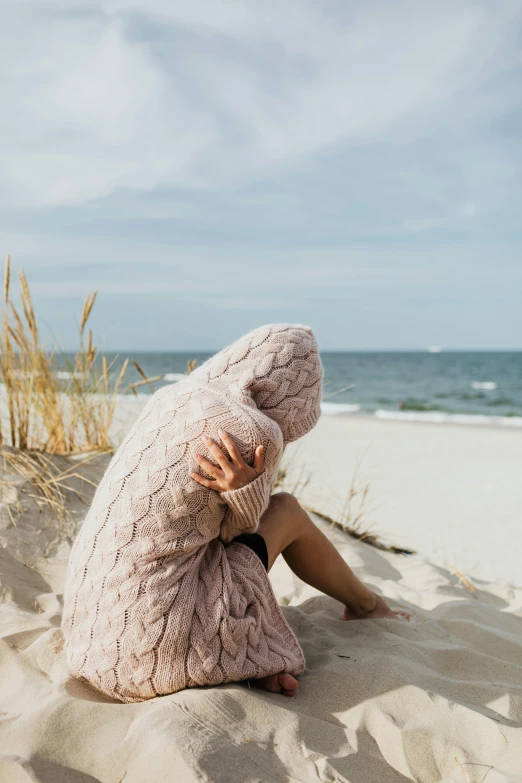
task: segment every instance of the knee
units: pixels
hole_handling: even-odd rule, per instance
[[[270,500],[270,505],[275,508],[286,513],[291,514],[296,512],[302,510],[298,500],[295,496],[288,492],[280,491],[271,495]]]
[[[275,539],[277,543],[276,548],[281,552],[306,530],[309,517],[295,496],[288,492],[277,492],[271,495],[268,507],[261,519],[259,532]]]

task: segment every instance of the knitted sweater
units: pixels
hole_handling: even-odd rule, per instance
[[[72,548],[65,583],[62,627],[69,671],[99,690],[123,702],[137,702],[190,687],[257,678],[282,671],[297,675],[304,671],[304,657],[299,644],[278,605],[262,562],[248,546],[231,540],[242,532],[255,532],[266,509],[284,446],[309,431],[319,418],[323,371],[315,338],[307,325],[271,324],[255,329],[212,357],[182,381],[159,389],[152,397],[111,460]],[[217,429],[228,431],[246,461],[252,465],[256,445],[264,444],[265,471],[243,488],[221,493],[198,484],[191,476],[192,471],[205,474],[193,457],[196,451],[215,463],[201,439],[205,433],[222,446]]]

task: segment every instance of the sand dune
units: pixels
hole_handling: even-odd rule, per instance
[[[454,574],[417,556],[392,555],[353,541],[331,527],[328,531],[345,558],[362,579],[387,596],[392,606],[408,608],[413,621],[340,621],[341,605],[298,581],[280,557],[271,574],[276,594],[305,651],[307,667],[293,700],[238,684],[190,690],[130,706],[109,700],[67,674],[60,629],[61,593],[70,544],[55,542],[48,558],[34,557],[22,564],[12,528],[4,522],[4,535],[11,535],[9,548],[0,549],[0,781],[7,783],[38,781],[48,783],[141,783],[145,781],[220,781],[230,783],[253,781],[349,781],[353,783],[461,781],[493,783],[522,780],[522,589],[476,581],[477,592],[469,591]],[[24,538],[39,537],[38,513],[24,514]]]

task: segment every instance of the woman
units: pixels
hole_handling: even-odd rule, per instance
[[[303,325],[275,324],[257,328],[211,358],[184,380],[155,392],[109,465],[72,547],[65,586],[62,628],[70,671],[102,692],[124,702],[136,702],[196,686],[248,680],[270,691],[294,695],[305,664],[301,648],[277,603],[267,574],[280,552],[298,577],[345,604],[344,619],[367,617],[397,617],[380,598],[363,586],[293,497],[285,492],[270,496],[284,446],[308,432],[319,419],[323,371],[313,330]]]

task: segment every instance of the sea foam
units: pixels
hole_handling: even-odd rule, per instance
[[[485,425],[507,427],[522,427],[522,417],[516,416],[493,416],[478,414],[461,414],[438,412],[388,411],[390,410],[376,410],[374,417],[383,420],[390,420],[411,421],[442,424],[446,423],[472,425]]]
[[[341,415],[352,414],[357,412],[361,409],[359,404],[338,403],[334,403],[322,401],[321,404],[321,412],[326,415]]]
[[[493,381],[476,381],[471,383],[471,388],[478,390],[495,390],[497,387],[497,383]]]

